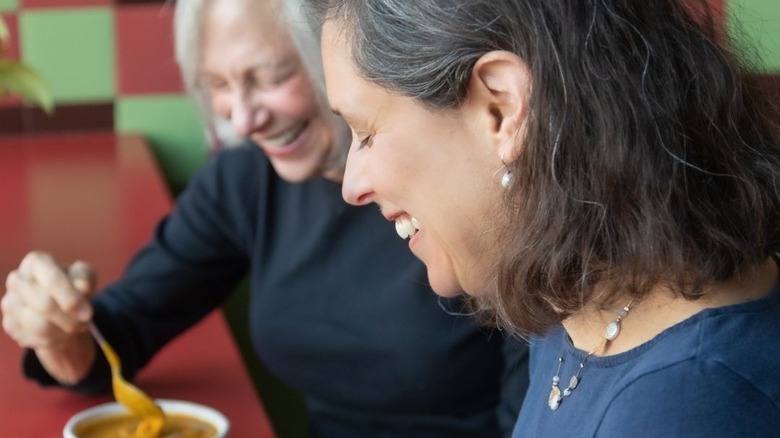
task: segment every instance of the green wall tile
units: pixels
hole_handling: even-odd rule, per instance
[[[123,132],[139,132],[144,134],[152,146],[169,186],[174,193],[178,193],[185,185],[191,175],[206,162],[207,152],[201,123],[195,108],[191,103],[188,97],[180,95],[147,95],[145,96],[121,97],[116,100],[115,115],[116,130]]]
[[[755,50],[760,58],[758,65],[759,69],[765,72],[780,72],[780,0],[727,0],[729,25],[731,31],[737,40],[747,44],[749,50]]]
[[[112,8],[82,8],[27,10],[21,12],[19,23],[21,57],[39,70],[51,88],[56,102],[79,102],[114,99],[115,91],[115,66],[113,14]]]
[[[0,0],[0,11],[13,11],[17,9],[19,5],[19,0]]]

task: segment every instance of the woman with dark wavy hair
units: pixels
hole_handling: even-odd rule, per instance
[[[466,290],[500,325],[531,339],[531,383],[513,436],[767,436],[780,431],[780,353],[780,290],[777,255],[780,245],[780,119],[713,22],[706,5],[672,0],[426,0],[309,0],[322,23],[322,47],[328,94],[333,109],[347,120],[353,134],[342,192],[351,204],[378,203],[385,217],[408,234],[410,250],[426,263],[432,287],[443,296]]]
[[[90,318],[120,355],[125,377],[131,379],[170,341],[220,305],[244,277],[249,279],[248,301],[244,310],[249,323],[237,333],[251,341],[251,356],[263,361],[272,375],[300,392],[305,401],[306,419],[286,409],[276,430],[280,437],[391,438],[492,438],[509,436],[519,410],[528,380],[527,346],[481,328],[472,317],[460,315],[461,299],[444,300],[430,291],[423,264],[411,255],[373,207],[349,207],[341,198],[340,184],[350,141],[345,124],[330,113],[325,95],[318,37],[301,8],[302,0],[179,0],[175,7],[176,53],[186,88],[200,107],[206,126],[214,126],[222,144],[239,143],[223,149],[191,180],[172,213],[160,223],[150,241],[132,260],[122,277],[87,300],[52,255],[32,251],[6,279],[6,292],[0,301],[4,331],[25,350],[24,375],[42,384],[83,392],[107,391],[112,383],[108,366],[85,326]]]

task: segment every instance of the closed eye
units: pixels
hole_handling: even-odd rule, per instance
[[[364,148],[365,147],[369,147],[370,149],[371,143],[370,145],[372,136],[367,136],[360,140],[359,145],[357,150],[360,150]]]

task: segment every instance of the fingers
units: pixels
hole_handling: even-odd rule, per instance
[[[65,342],[75,334],[85,331],[85,322],[91,318],[92,312],[91,306],[83,293],[75,288],[67,275],[50,255],[33,251],[25,257],[17,270],[10,273],[6,279],[6,292],[0,304],[3,316],[2,329],[21,346],[30,348],[51,347],[61,342]],[[90,285],[88,292],[94,289],[93,283],[84,278],[94,278],[94,272],[90,276],[82,264],[74,264],[73,269],[85,283]]]
[[[73,335],[62,330],[36,312],[26,307],[12,294],[6,294],[0,302],[3,314],[2,325],[3,329],[20,347],[36,349],[43,348],[50,348],[65,344]]]
[[[82,322],[86,322],[91,318],[92,312],[91,306],[82,293],[73,286],[70,279],[54,258],[47,254],[38,252],[31,252],[23,259],[18,270],[28,289],[37,293],[32,293],[28,302],[44,312],[51,310],[55,312],[60,311],[70,317]],[[51,299],[55,303],[50,303]]]
[[[86,297],[91,296],[94,292],[97,284],[96,275],[93,268],[87,262],[79,260],[71,264],[68,268],[68,276],[73,286],[78,290]]]

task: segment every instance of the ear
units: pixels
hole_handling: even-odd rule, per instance
[[[530,72],[524,60],[515,54],[507,51],[491,51],[479,58],[473,69],[468,91],[468,103],[470,110],[475,112],[481,129],[491,137],[499,158],[506,163],[511,163],[516,159],[520,152],[517,140],[522,133],[523,124],[526,118],[531,89],[531,77]]]

